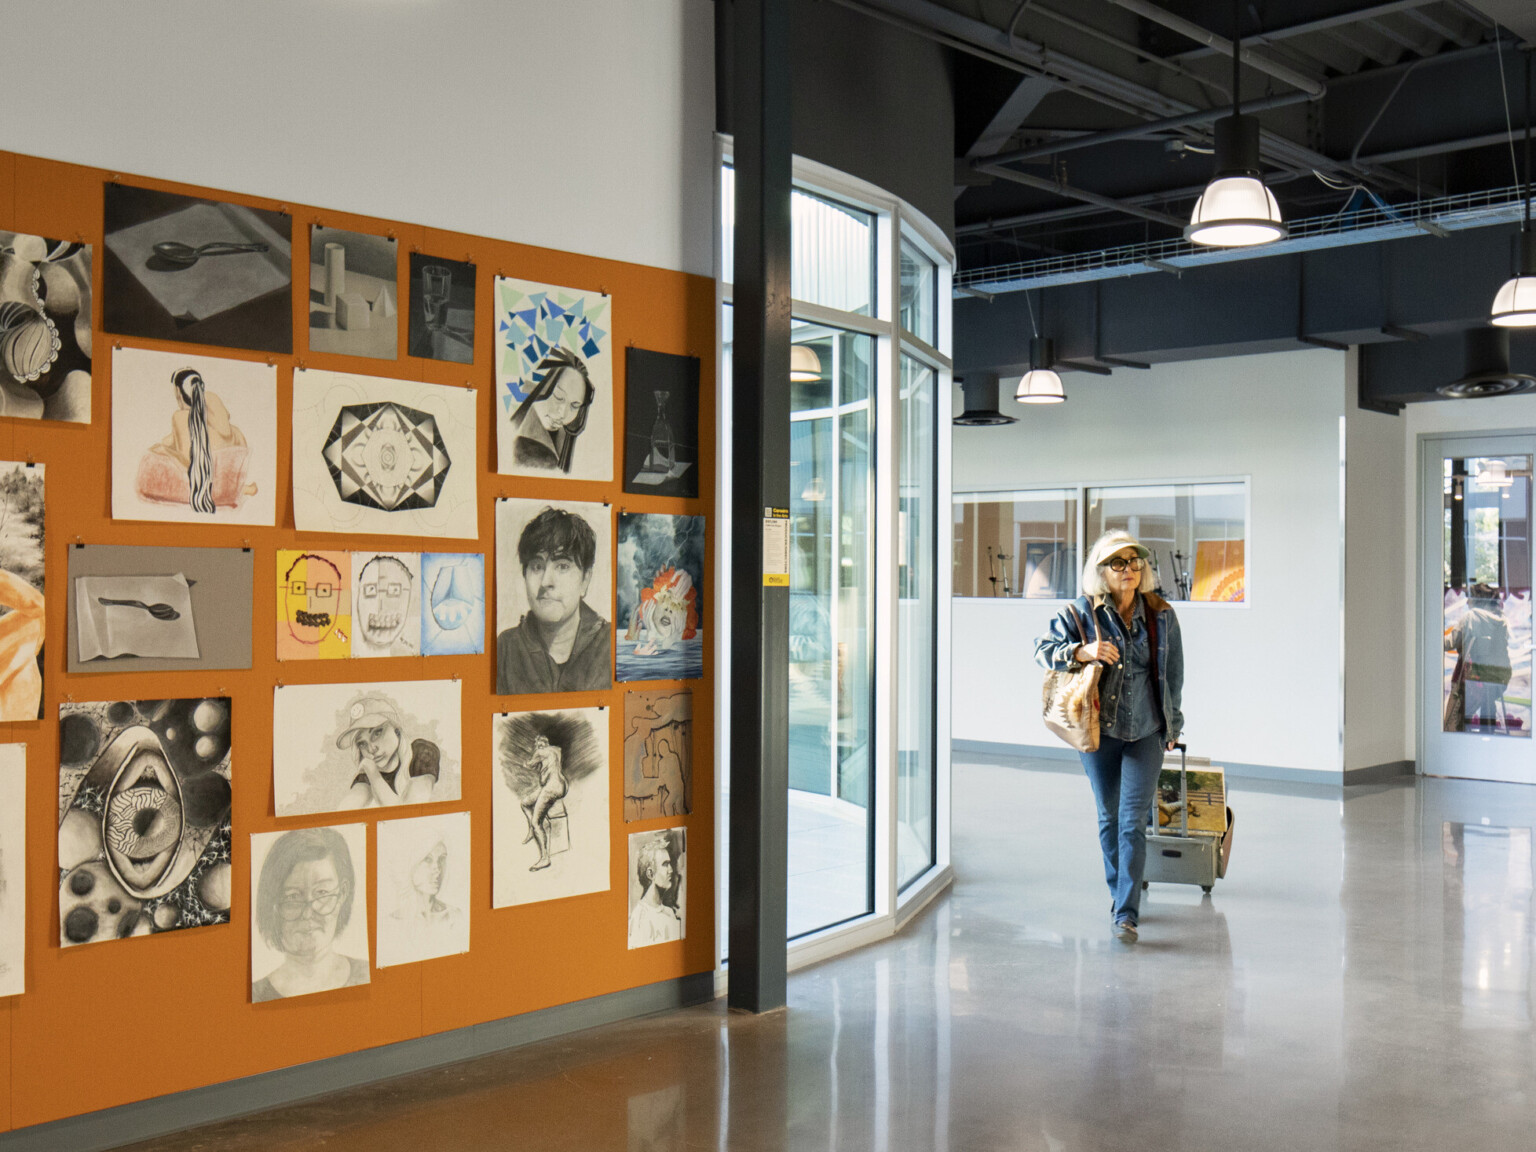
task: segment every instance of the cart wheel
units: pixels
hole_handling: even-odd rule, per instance
[[[1211,893],[1213,889],[1213,885],[1202,885],[1202,891],[1207,894]]]

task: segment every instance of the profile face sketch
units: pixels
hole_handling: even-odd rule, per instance
[[[61,945],[68,946],[228,922],[230,906],[230,699],[220,698],[130,701],[60,705],[59,909]]]
[[[355,578],[352,602],[352,657],[419,655],[421,625],[419,601],[420,555],[415,553],[387,554],[355,553],[351,559]]]
[[[339,658],[349,655],[352,623],[350,605],[350,559],[346,553],[278,552],[281,581],[282,616],[279,621],[278,658]]]
[[[402,806],[460,798],[460,683],[452,679],[342,684],[331,683],[279,686],[274,690],[273,733],[273,776],[277,816]]]
[[[630,838],[631,877],[628,946],[633,949],[682,939],[685,935],[683,889],[683,862],[685,851],[685,829],[666,829],[653,832],[634,833]]]
[[[564,348],[555,348],[541,361],[535,371],[533,389],[512,414],[514,458],[517,465],[538,470],[569,472],[578,439],[585,430],[595,392],[587,365],[578,355]]]
[[[196,514],[211,516],[220,508],[234,508],[258,492],[258,485],[246,479],[249,450],[244,432],[232,422],[228,409],[218,394],[210,391],[198,369],[184,366],[172,374],[170,383],[177,401],[169,432],[142,456],[134,486],[140,499],[154,503],[184,505]]]
[[[570,508],[544,507],[524,523],[518,531],[515,560],[520,585],[510,589],[513,600],[527,608],[517,624],[498,633],[498,692],[504,694],[600,690],[611,686],[611,627],[591,605],[588,597],[596,598],[593,580],[598,556],[597,535],[587,516]],[[515,525],[508,505],[526,506],[529,502],[504,501],[498,508],[498,536]],[[606,521],[606,509],[599,507],[595,511]]]
[[[362,934],[362,957],[348,953],[357,949],[345,935],[357,909],[358,870],[353,847],[347,838],[362,839],[362,825],[345,828],[324,827],[252,836],[253,873],[256,877],[252,903],[253,947],[264,944],[268,970],[251,984],[253,1003],[369,983],[369,970],[366,954],[366,929]]]
[[[378,825],[379,878],[378,895],[378,965],[382,967],[463,952],[469,949],[468,896],[469,814],[456,814],[384,821]]]

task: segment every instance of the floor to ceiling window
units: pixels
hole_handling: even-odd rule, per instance
[[[939,689],[940,604],[947,605],[948,570],[941,570],[938,508],[949,506],[948,484],[940,485],[939,421],[949,405],[948,296],[953,257],[941,234],[887,193],[798,160],[792,208],[791,545],[789,668],[788,939],[822,941],[834,932],[894,921],[900,907],[947,874],[947,739],[938,738],[948,712]],[[722,421],[729,419],[734,179],[727,156],[721,167]],[[722,771],[722,814],[728,812],[728,774]],[[729,549],[721,548],[721,571],[729,571]],[[722,850],[720,892],[728,891]]]

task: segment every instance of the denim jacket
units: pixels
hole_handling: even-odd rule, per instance
[[[1065,607],[1053,620],[1047,634],[1036,640],[1035,661],[1046,669],[1064,670],[1077,666],[1072,655],[1080,645],[1093,642],[1093,625],[1088,619],[1090,612],[1097,612],[1100,635],[1122,648],[1120,622],[1112,618],[1116,610],[1106,596],[1094,596],[1091,603],[1085,596],[1073,602],[1078,617]],[[1169,604],[1155,593],[1143,593],[1147,609],[1155,614],[1157,637],[1156,667],[1167,742],[1179,740],[1183,730],[1181,703],[1184,669],[1182,642],[1177,619]],[[1123,674],[1122,664],[1104,665],[1100,680],[1100,731],[1109,731],[1115,723]],[[1078,618],[1088,632],[1086,637],[1079,634]]]

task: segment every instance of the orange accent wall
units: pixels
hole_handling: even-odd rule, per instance
[[[291,547],[485,552],[488,592],[495,576],[494,504],[497,496],[606,501],[615,509],[707,515],[707,573],[714,563],[715,287],[708,278],[0,152],[0,228],[94,244],[93,409],[90,425],[0,419],[0,458],[46,464],[47,632],[43,721],[0,725],[0,741],[28,744],[26,993],[0,1001],[0,1129],[16,1128],[709,970],[714,964],[714,590],[707,580],[704,679],[694,682],[695,810],[690,817],[624,824],[622,799],[623,685],[606,692],[519,698],[494,696],[494,610],[489,602],[485,655],[278,663],[274,652],[275,551]],[[471,950],[465,955],[372,971],[370,985],[257,1005],[249,1003],[249,833],[379,818],[378,810],[277,820],[272,787],[272,696],[275,683],[449,678],[463,681],[463,800],[418,806],[399,815],[468,810],[472,816]],[[102,333],[102,189],[108,180],[289,212],[294,222],[294,355],[274,358],[278,368],[278,527],[114,522],[110,517],[111,351],[114,345],[167,349],[192,347]],[[58,707],[61,701],[188,697],[214,693],[233,697],[234,899],[231,924],[61,949],[56,855]],[[292,368],[309,366],[473,387],[479,397],[479,538],[471,541],[295,532],[290,484]],[[75,543],[241,547],[254,550],[253,667],[247,671],[66,675],[67,549]],[[494,471],[492,283],[498,274],[611,293],[616,421],[614,482],[541,481],[499,475]],[[598,704],[612,708],[610,891],[500,910],[491,909],[491,725],[494,712]],[[394,362],[307,352],[308,226],[314,223],[398,237],[401,356]],[[622,494],[625,347],[629,345],[700,357],[700,500]],[[408,252],[413,250],[477,264],[475,363],[463,365],[406,357]],[[627,835],[635,830],[681,825],[688,829],[687,938],[679,943],[627,950]],[[369,829],[369,933],[375,930],[376,831]],[[208,346],[211,356],[265,360],[265,355]]]

